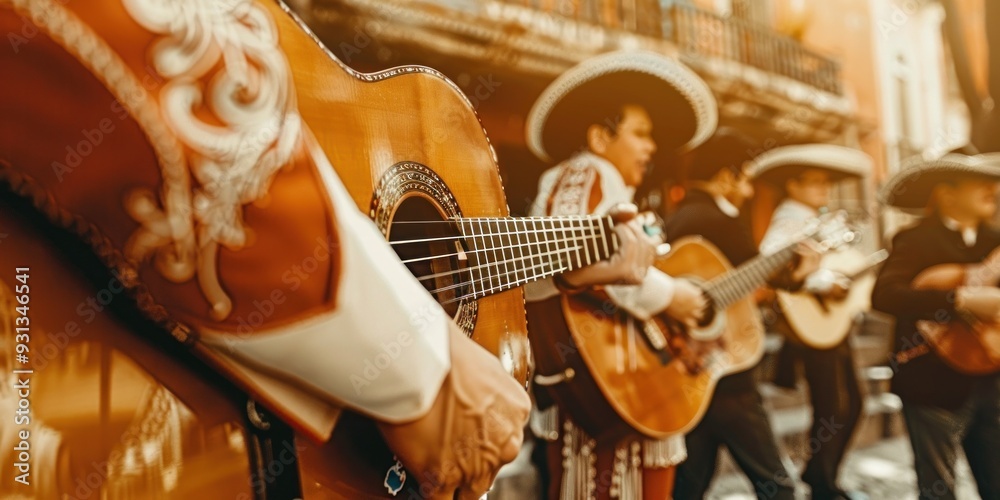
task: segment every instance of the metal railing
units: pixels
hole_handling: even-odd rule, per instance
[[[499,0],[504,3],[526,8],[546,15],[612,30],[617,30],[670,41],[677,45],[683,55],[689,58],[722,59],[757,68],[768,73],[784,76],[833,94],[842,95],[841,70],[839,62],[808,49],[799,41],[776,32],[766,25],[731,16],[723,16],[680,1],[666,7],[660,0]],[[447,6],[454,1],[456,6],[478,0],[431,0]]]
[[[753,24],[736,18],[723,16],[688,5],[678,4],[671,7],[665,23],[664,36],[676,43],[685,55],[699,57],[714,57],[737,62],[771,73],[784,76],[837,95],[842,94],[839,63],[806,48],[796,40],[773,31],[765,26]]]
[[[505,3],[518,5],[577,21],[659,38],[662,34],[662,10],[659,0],[500,0]]]

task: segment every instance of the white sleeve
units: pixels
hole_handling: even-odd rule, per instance
[[[665,310],[671,303],[675,289],[674,278],[655,268],[650,268],[643,282],[638,285],[608,285],[604,289],[614,303],[638,319],[644,321],[649,319]]]
[[[337,217],[342,265],[335,310],[250,336],[204,335],[205,341],[217,343],[216,348],[279,378],[311,389],[311,393],[336,404],[344,405],[386,422],[404,422],[419,418],[429,410],[451,366],[447,315],[399,260],[375,225],[358,210],[329,163],[318,165]]]
[[[825,268],[821,268],[808,275],[804,282],[803,288],[810,293],[823,294],[828,292],[833,288],[834,284],[840,284],[845,287],[849,285],[849,281],[847,277],[840,273]]]
[[[788,217],[782,217],[772,219],[764,236],[759,246],[759,250],[762,255],[770,255],[780,250],[791,242],[792,237],[797,234],[803,228],[803,223]]]

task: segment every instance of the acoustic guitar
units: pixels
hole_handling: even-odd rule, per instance
[[[776,290],[777,300],[784,316],[791,328],[794,341],[816,349],[828,349],[838,345],[845,339],[857,314],[870,309],[870,299],[875,280],[871,273],[875,267],[886,259],[888,254],[884,249],[867,256],[854,249],[846,249],[841,251],[828,254],[823,257],[821,267],[840,273],[852,281],[846,297],[835,300],[828,300],[808,292],[791,292],[783,290]]]
[[[982,322],[970,314],[960,312],[957,318],[945,323],[926,320],[916,322],[918,329],[936,354],[951,367],[957,371],[971,375],[988,375],[1000,371],[1000,324]],[[915,289],[953,290],[961,286],[988,286],[995,287],[1000,281],[1000,249],[994,250],[981,264],[945,264],[934,266],[923,271],[915,278],[912,284]]]
[[[547,333],[531,338],[537,366],[536,382],[550,387],[551,393],[573,420],[602,446],[618,442],[623,437],[636,434],[658,440],[693,428],[705,413],[718,380],[726,375],[751,368],[763,355],[763,331],[758,310],[749,295],[794,260],[796,244],[807,238],[814,238],[823,249],[835,248],[854,240],[855,233],[843,225],[843,215],[831,216],[810,226],[799,238],[774,254],[756,257],[734,269],[718,249],[700,237],[683,238],[674,243],[670,253],[656,261],[656,268],[672,276],[686,278],[702,287],[712,306],[700,325],[690,329],[662,316],[647,322],[636,321],[600,294],[567,295],[528,305],[528,318],[534,328]]]
[[[433,69],[413,65],[370,74],[356,72],[338,60],[282,2],[263,2],[277,23],[280,42],[292,69],[299,111],[359,208],[370,215],[410,270],[473,340],[497,355],[513,377],[526,386],[530,356],[521,285],[611,257],[618,247],[610,217],[595,216],[510,219],[495,153],[470,102],[452,82]],[[371,421],[353,413],[342,416],[331,440],[320,448],[304,441],[300,457],[303,468],[322,484],[303,486],[326,496],[332,490],[346,498],[422,498],[418,481],[409,480]]]

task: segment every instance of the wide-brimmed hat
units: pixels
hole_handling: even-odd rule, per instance
[[[526,126],[526,138],[529,149],[543,161],[561,161],[579,150],[585,143],[587,127],[614,119],[623,104],[635,104],[645,107],[653,121],[653,137],[660,152],[681,151],[692,148],[712,135],[718,120],[717,104],[707,84],[683,63],[663,55],[646,51],[617,51],[603,54],[586,60],[562,74],[543,91],[528,114]]]
[[[685,156],[686,171],[685,179],[693,181],[708,181],[719,172],[727,168],[735,172],[752,160],[759,151],[758,143],[738,130],[730,127],[720,127],[712,136]]]
[[[980,178],[1000,180],[1000,153],[991,153],[972,156],[952,153],[935,160],[926,160],[921,157],[916,157],[904,163],[898,172],[891,176],[884,184],[878,194],[879,201],[884,204],[907,210],[920,210],[926,207],[934,187],[941,182],[953,182],[957,180]]]
[[[808,144],[778,147],[765,152],[756,157],[748,169],[748,175],[755,180],[760,180],[783,186],[786,180],[808,169],[818,169],[826,171],[834,182],[848,178],[859,178],[869,175],[873,166],[873,159],[862,151],[847,147],[829,144]]]

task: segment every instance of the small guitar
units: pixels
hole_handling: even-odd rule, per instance
[[[956,371],[972,375],[987,375],[1000,371],[1000,324],[985,323],[968,314],[963,313],[955,320],[945,323],[940,323],[933,321],[917,321],[917,327],[937,355]],[[996,286],[1000,280],[1000,249],[994,250],[981,264],[945,264],[934,266],[921,272],[913,281],[913,288],[920,289],[952,290],[961,286]]]
[[[818,241],[823,249],[835,248],[854,240],[855,233],[844,226],[840,214],[815,223],[791,244],[776,253],[754,258],[734,270],[719,250],[701,238],[684,238],[675,243],[669,255],[656,261],[656,268],[672,276],[686,278],[700,285],[711,302],[711,310],[697,328],[690,329],[661,317],[645,323],[634,320],[599,293],[557,297],[528,306],[528,321],[546,334],[531,337],[538,372],[535,381],[551,387],[553,396],[576,423],[601,444],[611,444],[628,435],[637,433],[657,440],[694,428],[707,408],[717,381],[727,374],[745,370],[757,363],[763,355],[763,330],[757,309],[749,295],[793,260],[797,243],[809,237]]]
[[[846,297],[835,300],[827,300],[809,292],[791,292],[783,290],[776,290],[777,299],[783,313],[791,328],[795,341],[816,349],[828,349],[840,344],[850,331],[850,327],[856,315],[870,308],[870,298],[875,279],[871,273],[889,254],[883,249],[866,257],[860,252],[854,249],[847,249],[842,251],[825,255],[822,261],[822,267],[843,274],[852,281]]]

